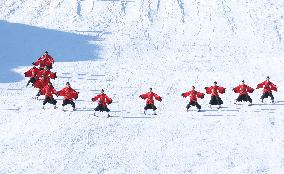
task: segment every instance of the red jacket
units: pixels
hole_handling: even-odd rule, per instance
[[[44,69],[39,72],[39,76],[44,77],[42,76],[47,77],[53,79],[57,78],[56,72],[54,73],[49,70]]]
[[[35,78],[39,77],[40,71],[37,67],[34,67],[24,73],[25,77],[28,77]]]
[[[239,93],[241,95],[245,95],[249,93],[253,93],[254,89],[244,84],[238,86],[234,88],[233,87],[233,91],[236,93]]]
[[[277,91],[277,86],[271,82],[269,81],[265,81],[263,82],[259,84],[258,84],[256,89],[263,88],[263,93],[272,92],[272,90]]]
[[[43,56],[45,60],[46,60],[52,64],[54,64],[54,58],[49,55],[50,54],[44,54]]]
[[[40,93],[41,95],[45,95],[47,97],[53,98],[53,94],[56,94],[56,91],[52,85],[48,86],[50,85],[46,85],[43,89],[41,89]]]
[[[162,101],[162,98],[156,94],[152,92],[149,92],[145,94],[142,94],[138,97],[141,97],[143,99],[147,99],[146,104],[153,104],[154,106],[154,98],[159,101]]]
[[[54,63],[54,59],[49,55],[43,55],[42,57],[38,58],[38,59],[35,63],[34,61],[34,65],[38,66],[38,65],[42,68],[46,66],[50,66]]]
[[[78,97],[79,92],[76,92],[75,90],[70,87],[66,87],[64,88],[57,93],[59,97],[60,96],[63,96],[65,100],[71,100],[75,99],[75,101]]]
[[[94,102],[98,100],[100,106],[101,105],[105,106],[112,103],[112,99],[110,98],[105,94],[99,94],[91,99],[93,100],[91,101],[95,101]]]
[[[37,88],[41,89],[47,85],[50,81],[49,78],[41,78],[35,82],[34,87]]]
[[[212,86],[210,87],[205,87],[206,91],[207,94],[211,94],[213,96],[219,96],[219,92],[221,94],[225,93],[225,90],[226,88],[218,86]]]
[[[198,92],[194,90],[189,91],[184,93],[182,93],[182,95],[185,99],[186,97],[190,96],[190,102],[196,102],[197,100],[197,98],[202,98],[200,99],[204,98],[204,93]]]

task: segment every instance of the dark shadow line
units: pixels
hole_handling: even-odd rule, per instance
[[[98,77],[102,77],[107,75],[96,75],[92,74],[91,76]]]
[[[155,118],[153,117],[121,117],[124,118]]]
[[[0,109],[2,110],[15,111],[19,111],[21,109],[19,108],[17,109]]]
[[[18,89],[14,88],[16,89],[10,88],[9,88],[6,90],[17,91],[24,90],[22,89]]]

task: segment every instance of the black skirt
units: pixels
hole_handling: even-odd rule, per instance
[[[211,105],[222,105],[223,103],[222,99],[218,96],[211,96],[211,99],[209,103]]]

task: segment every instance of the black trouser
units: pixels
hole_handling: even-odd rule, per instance
[[[223,104],[223,103],[222,99],[218,96],[211,96],[211,99],[209,103],[211,105],[219,105]]]
[[[271,98],[271,100],[274,101],[274,97],[272,93],[273,92],[268,92],[264,93],[261,97],[262,102],[264,98],[272,97]]]
[[[50,66],[47,66],[47,70],[48,68],[49,70],[53,68],[51,64]]]
[[[246,103],[247,101],[251,103],[252,103],[252,101],[251,97],[247,94],[242,94],[244,95],[239,95],[237,99],[235,100],[239,102],[245,101]]]
[[[39,89],[38,94],[37,92],[36,96],[39,97],[41,93],[41,89]]]
[[[62,106],[64,106],[70,104],[71,104],[73,108],[75,108],[75,104],[72,100],[68,100],[67,99],[63,100],[63,102]]]
[[[47,104],[45,103],[49,103],[55,105],[56,105],[57,101],[52,97],[45,97],[45,100],[43,101],[43,105]]]
[[[110,112],[110,111],[107,107],[106,105],[100,104],[95,108],[95,111],[97,111],[104,112],[102,111]]]
[[[188,110],[191,106],[195,106],[198,108],[196,109],[201,109],[201,105],[199,105],[197,101],[190,101],[188,105],[186,107]]]
[[[154,112],[156,109],[157,109],[155,105],[153,104],[146,104],[146,107],[145,105],[144,110],[153,109]]]
[[[26,86],[27,86],[31,83],[32,83],[32,87],[36,81],[37,80],[33,77],[31,77]]]

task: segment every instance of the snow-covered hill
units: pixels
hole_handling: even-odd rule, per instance
[[[254,1],[239,1],[217,0],[208,2],[204,1],[164,0],[107,1],[81,0],[74,1],[60,0],[19,1],[13,0],[0,1],[0,38],[0,61],[2,65],[1,76],[10,77],[7,73],[8,69],[13,69],[21,75],[46,48],[57,61],[54,68],[60,77],[54,81],[54,86],[59,90],[68,80],[75,89],[80,91],[76,112],[55,110],[51,106],[44,110],[40,109],[42,100],[33,100],[36,90],[25,87],[27,78],[14,83],[5,77],[1,84],[0,105],[0,173],[228,173],[284,173],[284,118],[283,69],[284,5],[283,1],[272,0]],[[254,87],[268,75],[280,88],[275,95],[277,104],[259,104],[260,89],[251,95],[255,104],[250,107],[245,105],[235,106],[232,102],[237,96],[230,90],[243,79]],[[208,108],[209,96],[200,101],[204,112],[185,112],[186,101],[179,95],[194,85],[199,91],[216,80],[221,85],[227,87],[227,92],[223,95],[224,107],[220,110]],[[115,100],[111,107],[111,118],[93,116],[94,103],[89,100],[102,88]],[[138,98],[140,94],[147,91],[150,86],[163,97],[163,102],[158,103],[158,116],[142,115],[144,101]]]

